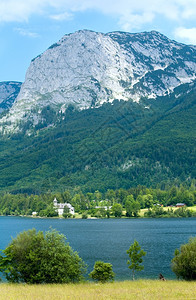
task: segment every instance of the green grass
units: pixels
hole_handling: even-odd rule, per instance
[[[148,209],[146,207],[145,209],[141,209],[139,215],[140,217],[144,217],[144,213],[148,211]]]
[[[195,212],[196,212],[196,206],[191,206],[193,207],[188,207],[189,209]]]
[[[144,208],[146,209],[141,209],[139,215],[140,217],[144,217],[144,213],[148,211],[148,208]],[[187,209],[192,210],[190,211],[196,212],[196,206],[189,206],[191,207],[187,207]],[[164,212],[165,211],[169,211],[167,210],[171,207],[163,207]],[[173,212],[174,211],[178,209],[177,207],[172,207]]]
[[[26,299],[31,300],[43,300],[48,299],[52,300],[65,299],[83,299],[87,300],[100,299],[144,299],[148,300],[157,299],[187,299],[185,300],[196,299],[196,282],[174,281],[168,281],[164,282],[155,280],[139,280],[137,281],[129,281],[100,284],[91,283],[59,285],[37,285],[15,284],[1,284],[0,287],[1,292],[0,295],[0,299],[13,300],[15,299],[20,300]]]

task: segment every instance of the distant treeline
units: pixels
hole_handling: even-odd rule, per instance
[[[102,217],[108,217],[112,214],[117,217],[121,217],[123,211],[125,211],[127,217],[137,217],[141,208],[148,208],[147,217],[154,217],[166,214],[163,210],[162,206],[174,206],[178,203],[183,203],[187,206],[192,206],[196,205],[196,192],[195,183],[193,180],[190,186],[181,185],[179,186],[172,186],[165,190],[149,188],[140,185],[134,188],[126,189],[121,188],[115,190],[111,189],[103,193],[98,190],[93,193],[90,192],[84,193],[78,187],[71,191],[68,190],[62,193],[56,193],[54,194],[50,193],[38,195],[18,194],[12,194],[8,193],[0,194],[0,215],[32,215],[32,212],[37,212],[37,215],[51,217],[57,215],[53,207],[53,201],[55,196],[58,201],[63,203],[66,202],[71,203],[77,213],[83,214],[84,212],[91,216]],[[167,213],[170,215],[173,213],[172,208],[170,208]],[[179,213],[183,212],[182,208]]]

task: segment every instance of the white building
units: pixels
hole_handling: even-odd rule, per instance
[[[106,211],[111,209],[113,207],[111,206],[95,206],[96,209],[105,209]]]
[[[55,210],[58,211],[59,216],[62,216],[64,211],[64,208],[67,207],[69,208],[69,212],[73,215],[75,214],[74,207],[69,203],[58,203],[57,199],[55,198],[53,202]]]

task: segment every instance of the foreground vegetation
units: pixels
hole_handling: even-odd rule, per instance
[[[0,271],[9,283],[44,284],[49,284],[80,283],[85,281],[85,275],[87,266],[79,256],[77,252],[74,252],[67,242],[65,236],[52,229],[46,232],[40,231],[36,232],[34,228],[20,233],[11,241],[6,249],[0,251]],[[179,280],[181,278],[190,281],[196,280],[196,237],[192,237],[187,244],[181,245],[180,250],[176,249],[174,258],[172,260],[172,269]],[[130,259],[127,261],[128,267],[132,272],[133,281],[135,277],[135,272],[145,269],[142,264],[143,258],[146,254],[137,241],[135,240],[128,250],[126,251]],[[115,274],[112,269],[112,264],[101,261],[96,261],[93,270],[88,276],[98,282],[104,283],[114,280]],[[159,279],[165,281],[164,275],[159,274]]]
[[[93,300],[94,299],[143,299],[147,300],[158,299],[168,299],[172,300],[177,299],[187,299],[185,300],[195,299],[196,282],[174,281],[169,281],[143,280],[139,280],[137,281],[128,281],[109,283],[104,284],[84,283],[79,284],[45,285],[6,284],[1,284],[0,287],[1,290],[0,299],[12,300],[19,299],[37,300],[42,299],[42,300],[77,299]]]
[[[43,299],[86,299],[151,299],[195,299],[196,284],[195,279],[195,254],[196,238],[189,239],[189,243],[181,246],[180,251],[176,250],[174,259],[172,260],[173,270],[179,278],[184,278],[189,281],[165,281],[165,278],[161,274],[160,280],[138,280],[109,283],[107,281],[113,281],[115,275],[112,271],[112,265],[108,263],[104,263],[100,261],[95,263],[94,270],[90,273],[90,277],[99,283],[85,282],[81,275],[81,268],[76,270],[73,265],[71,275],[66,266],[73,263],[77,254],[72,251],[69,245],[64,244],[63,236],[54,231],[46,233],[44,241],[43,231],[36,234],[35,230],[29,230],[18,235],[4,251],[2,251],[3,255],[0,258],[1,271],[7,272],[6,277],[10,283],[4,283],[0,284],[0,299],[21,299],[19,300],[28,299]],[[127,253],[130,259],[129,267],[133,272],[133,279],[135,271],[139,271],[143,269],[141,257],[146,254],[141,248],[136,240],[130,247]],[[34,247],[37,243],[42,255],[37,258],[37,248]],[[66,257],[62,265],[62,254],[67,251]],[[61,280],[61,276],[64,276],[65,280]],[[50,277],[48,277],[48,271],[50,271]],[[48,270],[47,261],[50,265]],[[56,243],[58,250],[56,254]],[[189,269],[192,265],[192,270]],[[69,259],[69,253],[71,254]],[[33,285],[28,283],[34,283]]]
[[[181,245],[180,250],[176,249],[175,252],[175,256],[172,260],[172,271],[176,274],[177,278],[182,278],[186,280],[196,280],[196,237],[192,237],[187,244]]]
[[[75,253],[66,241],[66,237],[62,234],[60,234],[55,230],[51,230],[46,232],[40,231],[37,232],[33,229],[19,233],[16,238],[11,241],[6,249],[0,251],[0,271],[9,282],[14,283],[18,283],[22,282],[30,284],[53,283],[74,283],[84,281],[84,275],[86,272],[86,266],[76,251]]]

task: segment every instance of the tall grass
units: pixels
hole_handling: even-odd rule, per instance
[[[0,299],[11,300],[24,300],[22,299],[31,300],[42,300],[77,299],[92,300],[107,299],[136,299],[134,300],[143,299],[148,300],[160,299],[158,300],[167,299],[171,300],[178,299],[189,300],[196,299],[196,282],[174,281],[167,281],[139,280],[137,281],[129,281],[100,284],[90,283],[59,285],[37,285],[15,284],[0,284]]]

